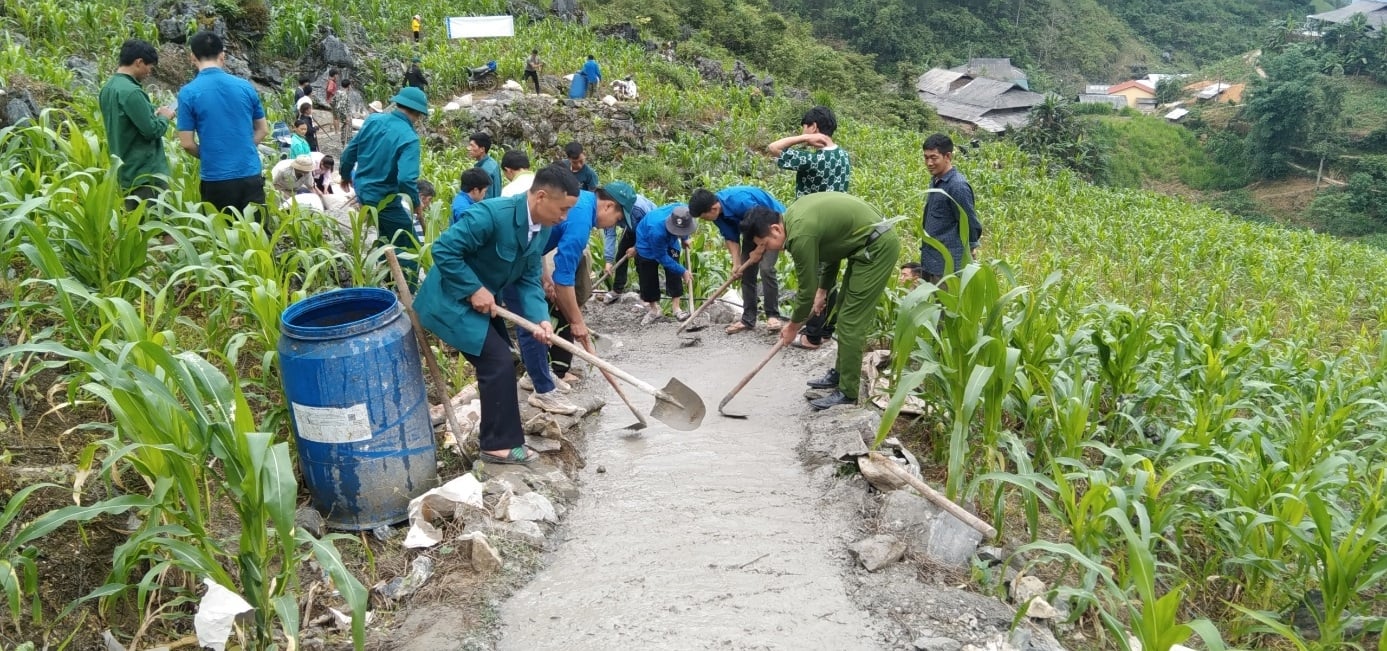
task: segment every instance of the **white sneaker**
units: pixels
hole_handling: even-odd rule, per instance
[[[581,411],[579,407],[569,402],[556,391],[545,393],[532,393],[528,399],[528,404],[535,407],[551,413],[567,415],[575,414]]]
[[[644,326],[653,324],[662,317],[662,313],[658,311],[647,310],[645,315],[642,318],[640,323]]]
[[[519,379],[518,385],[522,390],[531,391],[535,390],[533,381],[529,374],[527,373]],[[557,390],[567,392],[572,390],[571,384],[559,378],[554,378],[554,383]]]

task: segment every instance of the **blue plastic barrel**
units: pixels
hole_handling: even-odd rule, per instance
[[[569,89],[569,97],[572,99],[584,99],[587,95],[588,82],[586,77],[581,72],[575,73]]]
[[[364,530],[407,519],[408,500],[437,485],[434,435],[428,412],[426,390],[420,366],[420,352],[409,321],[394,294],[378,287],[331,290],[296,302],[283,311],[278,348],[284,389],[297,442],[301,471],[315,507],[333,529]]]

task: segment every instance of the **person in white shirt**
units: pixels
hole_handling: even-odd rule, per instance
[[[525,193],[531,188],[535,174],[530,169],[530,161],[528,155],[518,149],[511,149],[504,154],[501,161],[502,175],[508,181],[501,191],[501,197],[508,197]]]

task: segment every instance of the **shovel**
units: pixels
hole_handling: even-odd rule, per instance
[[[740,390],[744,388],[762,368],[782,350],[785,345],[784,340],[778,340],[777,342],[769,352],[720,402],[718,408],[719,413],[726,417],[744,419],[748,417],[748,414],[731,413],[724,410],[724,408]]]
[[[686,329],[693,333],[708,326],[704,325],[692,326],[698,316],[712,304],[718,300],[721,296],[731,285],[743,273],[751,266],[752,262],[748,260],[731,275],[726,282],[714,291],[705,301],[679,328],[676,332],[676,335],[686,330]]]
[[[650,415],[677,430],[690,431],[698,428],[707,410],[700,397],[690,387],[672,377],[663,389],[658,389],[601,359],[580,347],[558,337],[553,337],[551,343],[592,364],[606,373],[611,374],[654,396],[657,400]],[[537,335],[543,331],[538,326],[498,305],[493,308],[493,314],[513,323]]]
[[[598,288],[605,279],[620,266],[624,264],[634,253],[633,248],[632,250],[618,258],[611,266],[611,271],[605,271],[594,280],[592,286],[594,289]]]
[[[617,395],[636,418],[638,422],[627,426],[623,429],[634,431],[638,431],[647,427],[647,423],[645,419],[632,404],[618,383],[613,375],[602,369],[602,374],[612,387]],[[584,342],[584,346],[588,352],[595,355],[595,351],[589,337]]]

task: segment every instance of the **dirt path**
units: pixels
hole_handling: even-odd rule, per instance
[[[691,386],[705,399],[710,414],[695,432],[675,432],[654,421],[641,437],[622,437],[613,431],[633,421],[617,400],[608,405],[597,429],[588,434],[587,465],[580,478],[583,493],[560,532],[564,539],[537,577],[500,607],[503,634],[498,649],[877,649],[884,646],[868,615],[852,603],[840,575],[847,563],[841,534],[852,528],[843,509],[823,504],[792,450],[800,435],[798,418],[809,410],[801,395],[805,376],[820,369],[796,350],[776,360],[734,402],[755,415],[747,421],[722,418],[715,405],[737,378],[768,350],[771,340],[766,334],[727,336],[717,327],[702,331],[702,345],[679,349],[672,323],[641,328],[622,314],[609,314],[597,323],[621,342],[610,358],[627,370],[660,386],[673,374]],[[651,398],[631,392],[639,408],[648,408]]]

